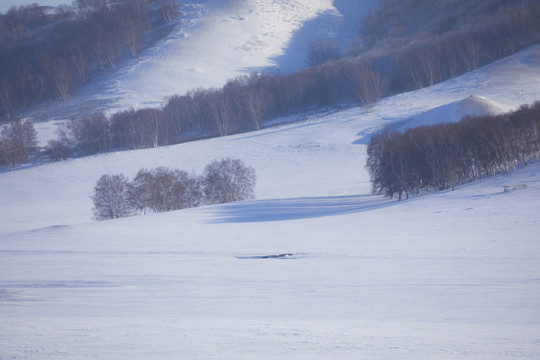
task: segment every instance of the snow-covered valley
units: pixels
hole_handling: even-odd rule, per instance
[[[459,120],[462,115],[511,109],[540,99],[540,49],[539,45],[473,72],[432,87],[383,99],[368,111],[360,108],[334,108],[281,120],[287,122],[260,131],[152,149],[104,154],[43,165],[30,165],[16,171],[0,173],[0,197],[5,204],[0,211],[0,359],[174,359],[185,358],[252,359],[529,359],[540,358],[540,163],[527,164],[515,172],[461,186],[454,191],[429,193],[401,202],[370,194],[369,174],[365,168],[368,137],[385,126],[403,128],[409,125]],[[132,178],[139,169],[166,166],[199,173],[210,160],[227,156],[240,159],[257,170],[256,200],[98,222],[92,220],[92,191],[100,175],[122,173]],[[167,78],[152,75],[146,80],[135,75],[124,82],[137,91],[121,97],[120,104],[154,103],[163,96],[149,78],[165,84]],[[299,6],[314,6],[322,2],[294,1]],[[257,258],[284,253],[294,254],[283,258]],[[251,5],[272,4],[278,9],[282,2],[255,2]],[[249,59],[252,67],[267,65]],[[148,74],[163,65],[149,65]],[[204,66],[223,66],[202,61]]]

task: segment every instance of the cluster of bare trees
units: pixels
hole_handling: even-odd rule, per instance
[[[0,165],[8,166],[10,169],[14,169],[16,166],[27,162],[29,154],[31,154],[37,147],[37,134],[32,124],[25,120],[16,119],[8,125],[4,126],[0,133]]]
[[[239,77],[228,82],[222,89],[200,90],[190,92],[184,96],[177,95],[170,97],[162,110],[172,125],[174,135],[179,142],[184,138],[206,136],[222,136],[240,132],[260,129],[265,122],[276,117],[317,107],[334,104],[341,101],[354,99],[363,105],[371,104],[387,93],[386,83],[382,75],[364,64],[353,60],[343,60],[339,62],[328,63],[285,76],[281,75],[255,74]]]
[[[245,166],[241,160],[226,158],[219,161],[215,160],[206,166],[201,177],[182,170],[177,170],[161,167],[149,170],[142,168],[131,182],[123,174],[111,175],[103,175],[97,182],[92,198],[94,205],[93,211],[95,219],[102,220],[124,217],[147,211],[158,212],[163,212],[199,206],[206,204],[214,204],[246,200],[254,197],[254,189],[256,181],[255,170],[251,167]]]
[[[45,13],[42,7],[36,5],[13,7],[4,15],[0,14],[0,117],[10,117],[31,104],[40,102],[49,98],[67,99],[77,87],[86,82],[92,75],[105,69],[115,69],[118,59],[129,54],[135,58],[154,28],[171,21],[171,17],[177,13],[177,3],[158,0],[79,0],[77,9],[66,6],[61,7],[53,14]]]
[[[64,159],[68,156],[83,156],[115,150],[148,148],[179,143],[205,137],[224,136],[236,133],[260,129],[264,122],[280,115],[332,103],[345,96],[355,97],[361,105],[369,105],[387,93],[382,75],[361,64],[349,67],[324,65],[298,74],[286,76],[277,76],[258,74],[240,77],[230,81],[221,89],[197,90],[181,96],[177,95],[170,97],[163,108],[130,109],[112,114],[109,119],[99,113],[72,120],[61,130],[58,139],[50,141],[47,147],[47,153],[55,160]]]
[[[480,28],[491,22],[498,17],[505,17],[511,12],[517,9],[526,10],[535,1],[521,0],[381,0],[378,7],[372,10],[364,20],[359,31],[366,47],[370,48],[387,43],[399,38],[404,39],[413,39],[420,33],[439,35],[451,31],[465,31],[475,28]]]
[[[368,59],[372,68],[384,74],[388,81],[390,92],[396,93],[425,87],[470,71],[540,42],[540,4],[534,1],[520,0],[440,0],[436,1],[426,0],[387,0],[381,2],[379,7],[368,15],[360,31],[363,40],[351,41],[352,47],[357,47],[360,41],[364,50],[359,53],[353,49],[347,52],[361,59]]]
[[[308,62],[309,66],[315,66],[323,64],[331,60],[335,60],[341,58],[341,51],[339,42],[337,40],[330,38],[319,38],[309,42],[308,45],[307,54]]]
[[[540,101],[531,106],[523,106],[518,110],[506,115],[465,118],[460,123],[441,124],[410,129],[403,133],[387,130],[373,137],[368,147],[368,156],[367,167],[370,171],[373,191],[391,197],[397,196],[399,200],[429,189],[439,190],[452,189],[457,185],[481,178],[515,170],[517,165],[529,162],[540,158]]]

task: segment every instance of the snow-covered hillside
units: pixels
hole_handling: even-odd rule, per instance
[[[184,7],[187,16],[165,41],[142,55],[140,60],[114,76],[106,85],[112,91],[105,96],[118,97],[117,105],[121,107],[137,107],[160,104],[164,98],[173,94],[183,94],[195,87],[221,87],[228,79],[258,71],[275,71],[285,73],[297,71],[305,66],[307,43],[319,37],[334,37],[339,35],[343,39],[354,36],[363,14],[377,2],[370,0],[357,1],[351,0],[332,1],[328,0],[295,1],[285,0],[273,1],[261,0],[227,0],[216,2],[207,1],[200,4],[189,4]],[[152,92],[148,93],[145,89],[151,88]]]
[[[540,99],[540,45],[437,86],[383,99],[368,111],[359,108],[327,109],[282,120],[288,124],[249,133],[153,149],[98,155],[0,173],[0,272],[0,359],[210,359],[540,359],[540,217],[540,162],[520,167],[518,171],[459,187],[454,191],[427,193],[403,203],[370,194],[369,176],[365,168],[367,144],[371,135],[386,126],[399,128],[419,118],[424,124],[455,120],[461,113],[510,109]],[[139,169],[166,166],[200,173],[208,161],[227,156],[241,159],[257,172],[256,200],[99,222],[92,221],[92,190],[100,175],[122,173],[132,178]],[[135,80],[139,69],[129,78],[150,95],[162,91],[151,78]],[[245,1],[260,6],[294,4],[307,7],[330,3],[325,1],[264,2]],[[141,96],[118,85],[125,105]],[[230,19],[222,23],[244,24],[249,19]],[[260,258],[283,253],[294,254],[284,258]],[[192,26],[203,26],[203,14]],[[201,9],[214,12],[208,2]]]
[[[289,73],[297,71],[306,66],[306,51],[308,42],[320,38],[332,37],[341,41],[345,49],[347,39],[355,36],[362,19],[370,9],[377,5],[377,0],[223,0],[217,1],[197,0],[182,3],[181,9],[185,14],[168,36],[154,46],[144,51],[135,59],[129,60],[114,74],[105,74],[97,78],[89,85],[82,88],[66,101],[52,101],[33,109],[28,115],[36,119],[68,118],[77,114],[99,110],[109,113],[132,107],[159,106],[166,98],[175,94],[182,94],[197,88],[221,87],[230,79],[255,72]]]

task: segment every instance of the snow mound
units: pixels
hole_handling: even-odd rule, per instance
[[[460,102],[458,102],[457,107],[455,112],[456,116],[460,119],[466,116],[476,116],[493,115],[497,115],[508,112],[514,109],[514,107],[506,104],[504,104],[489,100],[484,97],[473,95],[465,99]]]
[[[422,126],[427,126],[442,123],[450,123],[459,122],[464,116],[474,116],[497,115],[514,110],[514,106],[493,101],[481,96],[472,95],[464,99],[441,106],[420,114],[404,123],[398,130],[404,131],[407,129]]]

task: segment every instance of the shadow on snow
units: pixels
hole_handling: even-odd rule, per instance
[[[332,5],[335,8],[320,12],[317,16],[310,20],[303,23],[301,27],[295,31],[288,43],[283,53],[272,58],[271,59],[280,73],[288,74],[299,71],[308,65],[307,56],[308,43],[319,38],[334,38],[340,42],[342,50],[344,50],[349,39],[356,37],[362,21],[371,9],[375,8],[378,4],[378,0],[334,0]],[[259,68],[247,68],[243,70],[249,73],[262,70]]]
[[[250,201],[223,205],[216,208],[214,212],[215,218],[210,223],[239,223],[260,222],[281,221],[314,218],[347,214],[374,210],[398,203],[394,200],[388,199],[382,196],[368,195],[353,195],[351,196],[307,197],[283,199],[274,199]]]

